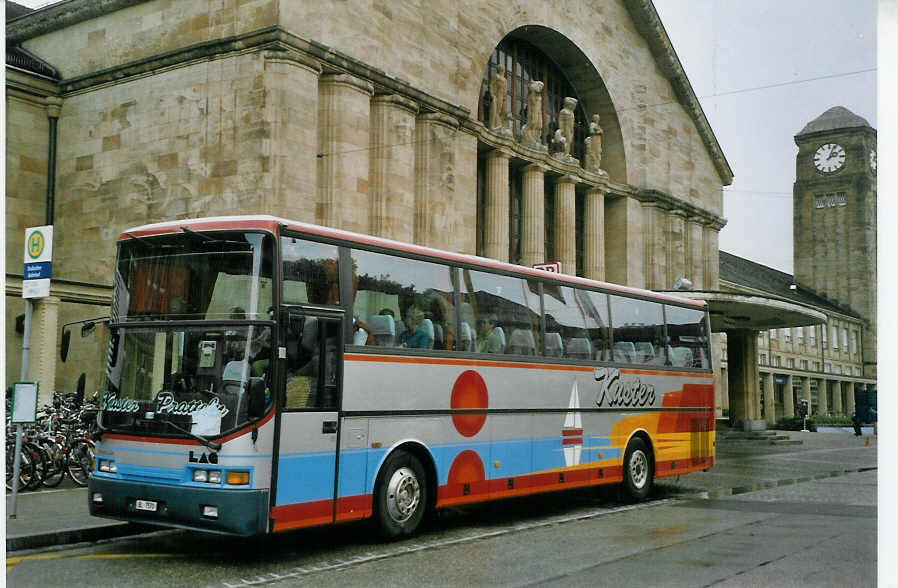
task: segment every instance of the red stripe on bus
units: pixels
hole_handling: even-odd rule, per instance
[[[582,437],[573,437],[567,438],[562,439],[562,445],[582,445],[583,441]]]
[[[583,434],[583,429],[581,428],[577,428],[579,429],[563,429],[562,431],[562,435],[565,436],[576,435],[578,436]]]

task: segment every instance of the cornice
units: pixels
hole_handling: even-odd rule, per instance
[[[733,178],[733,172],[718,142],[687,76],[651,0],[623,0],[637,30],[646,40],[657,65],[662,73],[669,81],[679,102],[693,120],[718,173],[723,185],[731,185]]]

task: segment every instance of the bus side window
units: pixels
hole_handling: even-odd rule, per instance
[[[612,360],[618,363],[664,365],[667,357],[664,342],[664,326],[662,305],[656,302],[612,295],[610,299],[611,313],[611,321],[613,329],[613,341]]]
[[[301,317],[291,316],[288,323],[287,346],[288,354],[285,408],[319,408],[326,409],[336,407],[338,399],[338,388],[337,375],[340,327],[339,321],[323,319],[316,317]]]

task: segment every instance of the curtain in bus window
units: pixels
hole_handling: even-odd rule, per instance
[[[468,270],[463,270],[461,322],[475,325],[473,350],[486,353],[504,353],[520,355],[540,355],[540,305],[537,283],[512,277]]]
[[[708,368],[709,364],[708,338],[706,334],[704,312],[700,310],[668,305],[665,305],[665,310],[669,343],[668,354],[672,365],[680,367],[693,367]]]
[[[338,246],[287,237],[281,239],[281,247],[283,263],[283,299],[285,303],[306,303],[328,305],[339,305],[338,254]]]
[[[649,301],[612,295],[610,299],[613,347],[612,352],[612,360],[618,363],[664,365],[666,351],[663,345],[664,327],[662,304]]]
[[[453,269],[445,265],[360,250],[352,250],[353,267],[358,279],[354,292],[353,313],[358,337],[353,339],[356,344],[421,349],[452,350],[455,344],[455,319]]]
[[[173,311],[178,312],[182,306],[186,307],[187,297],[187,289],[189,273],[187,267],[178,267],[160,263],[138,263],[134,275],[134,291],[128,311],[129,315],[163,314]]]
[[[570,287],[553,284],[544,284],[544,293],[543,297],[546,327],[545,340],[545,355],[549,357],[566,357],[578,359],[592,359],[592,351],[583,311],[575,296],[575,290]]]
[[[608,298],[606,294],[592,291],[576,290],[576,299],[583,312],[586,321],[587,337],[585,341],[571,341],[567,343],[570,348],[568,354],[572,357],[583,358],[584,348],[590,353],[589,358],[601,361],[611,361],[608,307]]]

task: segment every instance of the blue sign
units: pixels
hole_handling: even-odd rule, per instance
[[[24,266],[24,279],[27,280],[49,278],[51,277],[51,264],[50,260],[45,262],[25,263]]]

